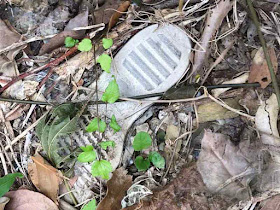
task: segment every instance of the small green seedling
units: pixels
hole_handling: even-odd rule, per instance
[[[91,50],[92,48],[92,43],[90,39],[86,38],[85,38],[79,43],[78,47],[78,51],[79,50],[83,52],[87,52]]]
[[[22,178],[23,178],[23,175],[20,173],[10,173],[12,174],[8,174],[5,176],[0,178],[0,197],[1,197],[7,193],[8,192],[15,181],[17,177]]]
[[[98,118],[94,118],[89,124],[86,129],[87,132],[93,132],[98,131],[102,133],[105,131],[106,127],[106,123]]]
[[[85,147],[80,147],[83,151],[83,152],[79,154],[78,159],[78,161],[83,163],[86,162],[91,162],[95,160],[96,158],[96,152],[93,147],[92,145],[88,145]]]
[[[116,81],[116,79],[114,79],[111,81],[110,82],[102,96],[102,101],[107,102],[111,104],[118,100],[120,95],[119,87]]]
[[[149,154],[148,158],[145,159],[141,156],[137,156],[135,160],[135,165],[138,170],[139,171],[143,171],[147,170],[150,166],[150,162],[151,164],[152,162],[155,167],[163,169],[165,166],[165,160],[158,152],[152,151]],[[147,132],[138,132],[134,138],[133,145],[133,147],[135,151],[140,151],[149,148],[152,144],[152,140],[150,136]]]
[[[104,50],[105,49],[109,49],[113,44],[113,40],[112,39],[108,39],[104,38],[102,40]]]
[[[104,141],[106,142],[100,142],[99,144],[100,146],[103,150],[107,150],[107,147],[112,147],[113,149],[116,145],[114,141]]]
[[[66,37],[64,41],[65,47],[70,48],[75,46],[75,45],[80,41],[71,37]]]
[[[97,64],[98,62],[101,66],[101,69],[108,73],[110,73],[111,64],[112,60],[110,56],[106,54],[103,54],[99,56],[97,60]]]
[[[119,131],[121,128],[121,126],[117,123],[115,115],[112,115],[111,121],[109,125],[114,131],[115,133]]]
[[[94,161],[92,165],[92,176],[97,176],[107,180],[109,179],[109,175],[113,170],[113,169],[110,162],[105,160],[101,160],[97,161]]]
[[[94,199],[92,200],[85,205],[81,210],[96,210],[96,206],[97,208],[96,204],[96,200]]]

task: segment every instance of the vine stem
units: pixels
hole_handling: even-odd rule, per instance
[[[251,17],[256,27],[259,38],[260,41],[262,46],[265,57],[265,59],[266,59],[270,74],[273,87],[274,88],[278,103],[278,107],[280,107],[280,92],[276,77],[274,72],[273,65],[270,58],[268,51],[267,45],[263,35],[260,29],[260,23],[258,20],[258,18],[254,7],[251,0],[247,0],[247,4],[249,8],[251,15]]]

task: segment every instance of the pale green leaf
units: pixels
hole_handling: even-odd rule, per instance
[[[96,200],[94,199],[92,200],[85,205],[81,210],[96,210]]]
[[[152,144],[152,140],[149,134],[146,132],[140,131],[142,132],[137,133],[135,137],[134,136],[133,147],[135,151],[140,151],[141,151],[141,150],[149,148]]]
[[[75,46],[75,43],[76,45],[79,41],[75,39],[74,39],[71,37],[66,37],[64,41],[65,47],[70,48]]]
[[[116,132],[117,132],[121,129],[121,125],[120,127],[118,123],[117,123],[115,115],[112,115],[111,121],[110,124],[109,124],[112,129]]]
[[[99,160],[101,161],[97,161],[93,162],[92,167],[92,176],[97,176],[102,178],[103,179],[107,179],[107,180],[109,179],[109,175],[113,170],[110,162],[105,160]]]
[[[0,178],[0,197],[1,197],[7,193],[10,189],[10,188],[13,184],[14,183],[16,178],[19,177],[19,178],[23,178],[23,175],[20,173],[11,173],[13,174],[8,174],[5,176]]]
[[[150,152],[149,157],[149,159],[153,164],[155,166],[158,168],[164,169],[165,165],[165,160],[158,152],[152,151],[154,152]]]
[[[81,52],[86,52],[91,50],[92,48],[92,43],[90,39],[86,38],[84,39],[80,42],[78,46],[78,50],[83,51]]]
[[[114,40],[110,39],[103,38],[102,41],[104,49],[108,49],[113,45],[113,41]]]
[[[89,124],[86,129],[87,132],[93,132],[98,131],[102,133],[105,131],[106,127],[106,123],[98,118],[94,118]]]
[[[97,64],[98,62],[101,66],[101,69],[108,73],[110,73],[111,64],[112,60],[110,56],[106,54],[103,54],[99,56],[97,60]]]
[[[102,149],[106,150],[108,146],[109,147],[113,147],[114,148],[116,144],[115,143],[114,141],[107,141],[103,142],[100,142],[99,144]]]
[[[101,100],[105,102],[111,103],[111,104],[118,100],[120,96],[119,87],[116,81],[116,79],[114,79],[111,81],[110,82],[102,96],[102,99]]]
[[[138,170],[139,171],[143,171],[147,170],[150,166],[150,162],[149,159],[145,159],[141,156],[137,156],[135,160],[135,165]]]
[[[83,163],[86,162],[91,162],[95,160],[96,158],[96,151],[94,150],[92,145],[88,145],[85,147],[80,147],[83,151],[84,152],[80,153],[77,159],[78,159],[78,161]]]

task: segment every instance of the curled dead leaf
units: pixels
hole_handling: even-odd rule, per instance
[[[112,177],[107,183],[107,193],[105,197],[98,206],[96,210],[103,210],[108,209],[113,210],[117,210],[121,209],[121,201],[125,195],[127,191],[132,184],[132,176],[128,175],[126,170],[122,168],[119,168],[113,172],[113,176]]]
[[[266,88],[271,82],[271,78],[269,70],[262,47],[260,48],[259,48],[255,55],[251,66],[250,69],[249,80],[248,78],[249,83],[257,82],[260,83],[260,84],[262,88]],[[269,47],[271,48],[268,48],[268,53],[270,57],[271,61],[273,65],[274,71],[276,73],[278,69],[278,64],[276,55],[275,51],[273,47]]]
[[[57,205],[57,198],[59,187],[60,182],[61,184],[61,175],[59,171],[53,167],[39,155],[34,155],[36,156],[32,157],[33,163],[28,164],[28,172],[30,176],[32,183],[34,184],[38,191],[42,192],[44,194],[54,201]]]
[[[54,210],[58,210],[58,208],[54,202],[52,200],[40,193],[31,191],[29,190],[22,189],[20,190],[7,192],[5,196],[9,198],[10,198],[10,202],[5,206],[5,210]]]

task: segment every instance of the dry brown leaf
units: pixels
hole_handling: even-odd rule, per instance
[[[28,164],[28,172],[33,183],[37,189],[37,190],[41,192],[51,199],[56,203],[57,203],[57,198],[59,187],[59,185],[61,181],[61,175],[59,171],[53,167],[47,162],[39,155],[35,155],[37,156],[32,157],[33,163]]]
[[[117,12],[116,12],[113,14],[112,15],[109,22],[109,27],[108,25],[109,30],[114,26],[115,26],[119,19],[123,14],[123,12],[127,11],[127,10],[130,5],[130,1],[126,1],[124,2],[118,7]]]
[[[71,29],[73,29],[77,27],[83,27],[88,26],[88,11],[86,11],[84,12],[79,14],[75,17],[69,21],[64,30],[64,31],[51,38],[49,42],[43,45],[40,50],[39,55],[44,55],[42,54],[48,53],[55,49],[64,45],[64,41],[67,36],[71,37],[75,39],[79,39],[83,38],[85,34],[85,30],[75,31]]]
[[[113,176],[112,177],[107,183],[107,193],[105,197],[98,206],[96,210],[103,210],[108,209],[113,210],[117,210],[121,209],[121,201],[125,195],[127,191],[132,184],[132,176],[128,175],[126,170],[122,168],[119,168],[113,172]]]
[[[263,205],[261,209],[262,210],[280,210],[280,195],[276,195],[278,196],[275,196],[269,199],[264,201],[261,205]]]
[[[22,189],[20,190],[7,192],[5,196],[10,198],[10,202],[6,205],[5,210],[58,210],[58,208],[54,202],[52,200],[40,193],[31,191],[29,190]]]
[[[269,70],[262,47],[258,49],[258,50],[254,57],[250,70],[249,79],[248,78],[249,83],[257,82],[260,83],[260,84],[262,88],[266,88],[271,82],[271,78]],[[273,65],[274,71],[276,73],[278,69],[278,64],[276,54],[274,48],[270,47],[269,49],[268,47],[268,53],[270,57],[271,61]]]
[[[243,144],[247,142],[246,140],[238,145],[240,146],[235,146],[230,140],[228,136],[218,133],[213,133],[210,131],[205,131],[201,144],[202,149],[199,156],[197,164],[198,170],[202,177],[205,184],[210,191],[210,192],[215,193],[219,192],[231,198],[236,198],[240,200],[244,200],[250,197],[249,191],[247,187],[247,183],[253,178],[254,168],[252,168],[252,163],[257,159],[256,152],[254,153],[250,147],[250,144]],[[242,174],[244,175],[236,179],[237,176],[241,175]]]
[[[216,7],[210,10],[208,14],[205,26],[200,42],[201,47],[197,44],[195,47],[196,51],[194,57],[194,63],[192,71],[193,73],[197,72],[197,73],[201,74],[203,73],[203,69],[202,68],[209,55],[210,51],[210,47],[209,46],[211,42],[214,35],[220,26],[223,20],[231,9],[232,9],[232,5],[233,5],[231,0],[221,0],[216,6]],[[201,52],[204,48],[205,52]],[[202,47],[203,49],[200,48]]]
[[[196,166],[192,166],[188,168],[183,168],[175,180],[174,180],[168,185],[157,191],[155,191],[150,200],[146,200],[139,203],[130,207],[125,208],[124,210],[184,210],[182,209],[191,210],[209,210],[226,209],[228,203],[220,197],[216,196],[209,199],[207,194],[207,190],[198,171],[197,172]]]

